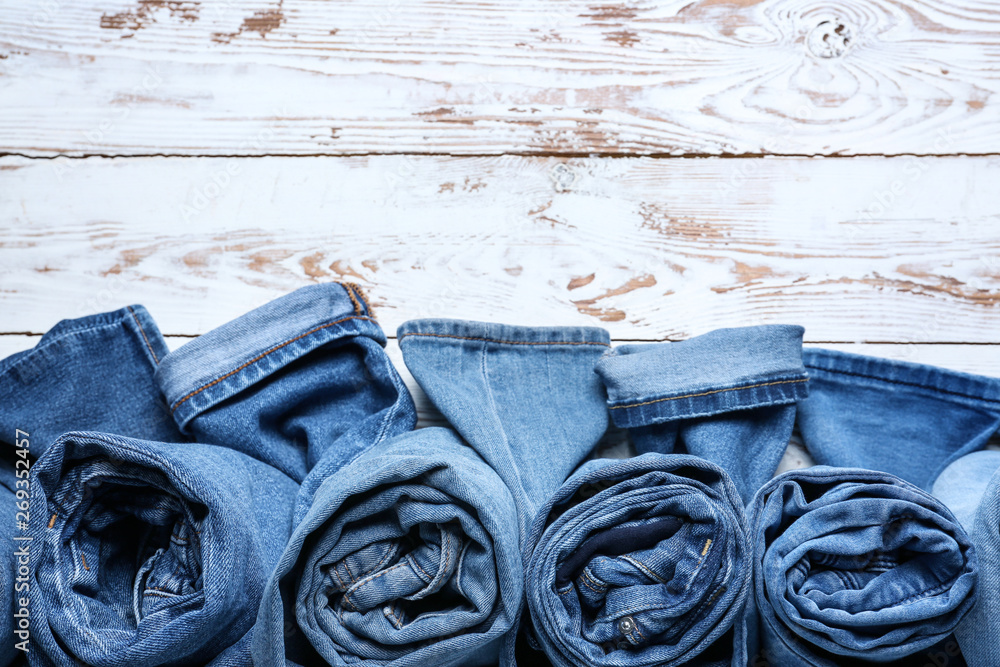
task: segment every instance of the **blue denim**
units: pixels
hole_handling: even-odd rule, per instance
[[[768,325],[718,330],[680,342],[616,346],[596,367],[607,388],[609,411],[616,426],[628,430],[637,452],[688,453],[718,464],[733,479],[745,503],[773,475],[785,451],[794,426],[796,403],[807,395],[807,376],[802,361],[803,327],[787,325]]]
[[[748,510],[754,569],[754,604],[748,607],[750,666],[833,666],[849,659],[885,663],[909,657],[944,641],[974,604],[978,567],[974,548],[965,530],[944,504],[916,486],[885,472],[819,466],[808,469],[789,471],[771,480],[758,491]]]
[[[977,601],[968,615],[956,628],[955,633],[965,659],[975,667],[982,665],[1000,665],[1000,451],[983,451],[970,454],[955,461],[946,468],[934,483],[933,491],[952,511],[970,535],[977,552],[980,565]]]
[[[387,439],[322,482],[303,521],[298,526],[264,597],[254,652],[257,665],[313,664],[321,658],[332,664],[425,665],[495,664],[501,640],[514,626],[523,600],[521,548],[528,524],[539,507],[595,445],[607,427],[607,416],[594,364],[609,344],[607,331],[590,328],[534,328],[445,320],[424,320],[404,324],[398,331],[404,360],[418,382],[467,442],[448,429],[425,429]]]
[[[14,541],[14,537],[26,537],[28,532],[17,528],[14,519],[15,502],[24,502],[30,486],[27,469],[63,432],[75,429],[92,429],[173,442],[185,440],[172,421],[153,380],[156,365],[167,353],[166,345],[154,321],[142,306],[134,305],[115,311],[59,322],[32,348],[0,360],[0,438],[5,453],[0,466],[0,501],[11,513],[0,521],[0,539],[16,553],[0,572],[0,599],[4,611],[0,617],[0,665],[8,665],[18,654],[11,625],[16,568],[29,559],[23,553],[26,540]],[[44,610],[28,609],[32,616],[27,634],[34,640],[37,628],[45,627]],[[17,429],[26,432],[30,455],[26,460],[15,453]],[[25,597],[23,577],[16,597]],[[14,496],[20,489],[22,498]]]
[[[307,513],[316,489],[327,477],[378,442],[414,428],[417,414],[408,390],[383,350],[386,339],[359,290],[350,284],[326,283],[301,288],[266,304],[195,339],[166,356],[155,375],[179,429],[198,442],[232,448],[271,465],[303,485],[295,510],[296,524]]]
[[[292,508],[299,486],[282,472],[233,450],[194,443],[162,443],[93,432],[71,432],[61,436],[35,464],[31,494],[31,559],[32,665],[141,667],[159,665],[191,665],[244,666],[249,664],[250,639],[265,581],[277,562],[291,530]]]
[[[528,327],[444,319],[406,321],[397,332],[405,364],[435,406],[471,447],[495,470],[512,493],[518,513],[519,545],[523,545],[528,527],[540,508],[588,455],[608,428],[603,389],[594,370],[596,362],[611,344],[607,330],[589,327]]]
[[[397,436],[374,447],[321,483],[305,520],[298,524],[265,591],[254,638],[253,655],[256,667],[303,665],[460,666],[496,663],[497,641],[512,627],[523,593],[515,504],[510,492],[494,470],[447,428],[429,428]]]
[[[618,666],[623,667],[692,664],[746,665],[746,656],[732,647],[743,642],[742,629],[732,627],[742,617],[750,588],[749,541],[742,501],[733,483],[721,468],[695,456],[645,454],[626,460],[597,459],[584,464],[543,507],[532,527],[525,554],[527,602],[536,640],[556,667]],[[714,651],[709,647],[724,636]],[[711,661],[706,651],[717,653]]]
[[[810,378],[810,394],[798,407],[798,423],[806,447],[817,463],[834,466],[862,468],[889,472],[927,491],[946,466],[964,455],[983,448],[990,436],[1000,428],[1000,380],[923,365],[819,349],[805,349],[804,359]]]

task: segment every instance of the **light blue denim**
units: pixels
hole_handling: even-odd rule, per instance
[[[1000,451],[991,450],[972,453],[950,464],[935,481],[933,491],[953,512],[969,533],[976,548],[980,566],[977,601],[968,615],[956,628],[955,633],[965,659],[974,667],[981,665],[1000,665]]]
[[[766,325],[750,327],[721,329],[680,342],[616,346],[596,367],[607,388],[609,412],[616,426],[627,429],[637,452],[686,453],[701,457],[720,466],[733,479],[745,504],[774,473],[785,451],[794,426],[796,403],[808,394],[808,379],[802,360],[803,327],[788,325]]]
[[[810,394],[798,405],[798,424],[807,449],[817,463],[832,466],[863,468],[891,473],[928,491],[937,477],[950,463],[967,454],[983,448],[988,440],[1000,427],[1000,380],[923,365],[808,347],[804,352],[804,361],[810,377]]]
[[[683,455],[644,454],[627,460],[598,459],[585,463],[542,508],[533,524],[526,552],[526,592],[535,641],[542,645],[552,664],[561,667],[644,667],[700,664],[745,665],[745,654],[733,646],[743,644],[742,619],[751,581],[748,536],[743,506],[735,485],[721,468],[698,457]],[[519,665],[536,664],[522,647]]]
[[[606,429],[607,417],[594,364],[609,343],[606,331],[588,328],[533,328],[444,320],[426,320],[403,324],[398,334],[406,365],[438,408],[446,415],[466,442],[449,429],[425,429],[386,439],[322,482],[303,521],[299,523],[265,594],[253,649],[257,667],[328,663],[402,666],[495,664],[501,640],[513,628],[524,598],[521,547],[528,523],[537,509],[589,452]]]
[[[748,607],[750,666],[831,667],[856,661],[888,663],[916,655],[921,666],[927,650],[946,640],[974,603],[978,568],[975,550],[964,529],[944,504],[919,488],[888,473],[867,470],[820,466],[781,474],[760,488],[747,512],[753,545],[754,604]]]
[[[303,485],[294,511],[296,524],[306,515],[317,487],[330,475],[376,443],[415,428],[416,411],[408,391],[383,349],[386,339],[359,289],[349,284],[325,283],[304,287],[272,301],[209,332],[173,351],[162,362],[155,376],[178,427],[196,441],[231,448],[274,466]]]

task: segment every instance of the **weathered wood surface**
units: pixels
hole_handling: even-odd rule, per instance
[[[834,4],[805,0],[480,0],[473,2],[377,0],[97,0],[0,0],[0,151],[33,155],[446,153],[451,154],[789,154],[810,155],[999,153],[1000,145],[1000,6],[995,2],[852,0]]]
[[[506,157],[474,158],[392,156],[341,158],[182,159],[178,158],[56,159],[0,158],[0,217],[6,228],[0,244],[0,333],[43,332],[59,319],[142,301],[149,307],[167,334],[197,335],[260,304],[310,282],[340,279],[360,283],[368,292],[388,333],[411,318],[437,316],[534,324],[577,324],[605,326],[617,340],[681,339],[720,327],[783,322],[804,324],[809,342],[996,343],[1000,292],[1000,159],[986,157],[807,159],[569,159]]]

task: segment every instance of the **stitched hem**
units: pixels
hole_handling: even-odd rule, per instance
[[[606,347],[610,347],[610,344],[601,342],[579,341],[518,341],[504,340],[481,337],[471,337],[448,334],[418,333],[408,333],[398,336],[399,342],[405,338],[414,336],[481,341],[509,345],[594,345]]]
[[[352,315],[317,327],[281,343],[271,348],[223,375],[205,384],[181,398],[172,405],[170,409],[172,414],[184,402],[207,389],[232,376],[247,367],[290,344],[319,331],[349,320],[362,320],[373,322],[372,317]]]
[[[892,384],[915,387],[939,393],[956,396],[972,400],[1000,404],[1000,399],[994,399],[942,388],[933,385],[908,381],[891,379],[874,375],[838,369],[833,369],[816,365],[806,364],[807,368],[824,372],[856,377],[859,377]]]
[[[639,403],[633,403],[611,406],[609,408],[610,410],[639,407],[661,402],[700,397],[714,394],[764,387],[787,384],[808,382],[808,378],[801,378],[799,379],[785,380],[754,384],[708,391],[677,396],[660,398]]]
[[[128,306],[127,308],[138,328],[146,345],[156,364],[159,364],[159,359],[152,347],[144,329],[132,306]]]

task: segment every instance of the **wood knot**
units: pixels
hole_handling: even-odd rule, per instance
[[[831,20],[823,20],[810,31],[806,38],[806,45],[811,54],[816,57],[825,59],[841,57],[848,51],[853,39],[852,30],[841,20],[833,19]]]

